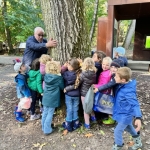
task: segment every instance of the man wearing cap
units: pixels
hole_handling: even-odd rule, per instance
[[[45,39],[43,39],[44,34],[44,30],[40,27],[36,27],[34,30],[34,35],[29,37],[26,42],[26,48],[23,55],[23,59],[22,61],[25,65],[30,66],[33,60],[37,58],[40,58],[42,54],[47,54],[48,48],[52,47],[56,47],[57,43],[56,40],[51,39],[48,41]]]

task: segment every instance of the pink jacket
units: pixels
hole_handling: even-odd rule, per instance
[[[45,73],[45,64],[40,63],[40,72],[44,77]],[[44,84],[45,86],[44,80],[42,84],[43,90],[44,88]]]
[[[94,88],[97,88],[103,85],[108,83],[111,79],[111,74],[110,70],[105,70],[107,71],[103,71],[100,75],[98,79],[98,84],[93,85],[96,87]],[[110,94],[111,92],[111,90],[109,89],[102,92],[105,93]]]

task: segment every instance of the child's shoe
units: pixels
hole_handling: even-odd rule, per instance
[[[142,144],[140,136],[136,137],[133,137],[134,145],[128,148],[128,150],[136,150],[142,147]]]
[[[90,120],[93,122],[96,122],[96,117],[94,116],[90,116]]]
[[[22,118],[22,112],[15,112],[15,116],[17,121],[22,122],[26,121],[24,120],[26,119]]]
[[[64,127],[62,128],[69,130],[67,131],[72,132],[73,131],[72,122],[66,121],[67,122],[63,122],[62,126]]]
[[[77,120],[74,120],[73,123],[73,130],[75,130],[81,127],[83,125],[79,122],[78,118]]]
[[[35,120],[40,119],[40,114],[35,114],[30,116],[30,120]]]
[[[85,129],[90,129],[90,125],[85,123],[84,125]]]
[[[124,146],[119,146],[115,144],[114,143],[112,150],[122,150],[122,147]]]
[[[111,118],[113,117],[109,117],[107,120],[103,120],[102,123],[106,125],[111,125],[115,123],[115,121]]]

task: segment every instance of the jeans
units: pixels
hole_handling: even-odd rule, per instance
[[[137,134],[137,133],[135,129],[132,124],[127,125],[120,123],[118,123],[114,131],[114,135],[115,143],[116,144],[119,146],[122,146],[123,144],[123,136],[122,135],[124,131],[125,131],[129,132],[132,136],[136,136]]]
[[[41,119],[42,127],[42,132],[43,130],[44,134],[48,134],[52,132],[52,128],[51,125],[53,117],[53,116],[55,109],[56,108],[46,107],[48,106],[43,106],[44,110],[42,114],[42,121]]]
[[[67,109],[66,121],[70,122],[78,119],[80,117],[78,117],[79,103],[79,97],[73,97],[66,95],[65,96],[65,101]]]

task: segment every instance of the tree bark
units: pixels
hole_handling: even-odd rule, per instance
[[[42,12],[46,29],[46,32],[48,39],[52,37],[52,38],[57,40],[58,44],[56,49],[53,49],[51,54],[54,59],[61,61],[59,62],[64,62],[73,57],[78,57],[82,58],[87,56],[89,51],[88,36],[84,19],[84,1],[82,0],[75,0],[77,1],[71,0],[41,0],[41,4]]]
[[[99,0],[95,0],[94,15],[93,13],[92,25],[90,31],[90,42],[92,42],[93,35],[95,30],[95,26],[97,18],[98,8]]]
[[[123,46],[125,49],[128,49],[132,39],[133,35],[135,31],[136,20],[132,20],[127,33],[124,41]]]
[[[5,32],[8,45],[9,49],[9,53],[12,53],[13,51],[13,46],[11,40],[11,35],[9,27],[7,25],[7,17],[6,19],[7,13],[7,2],[8,1],[4,0],[3,1],[2,13],[4,20],[5,28]]]

